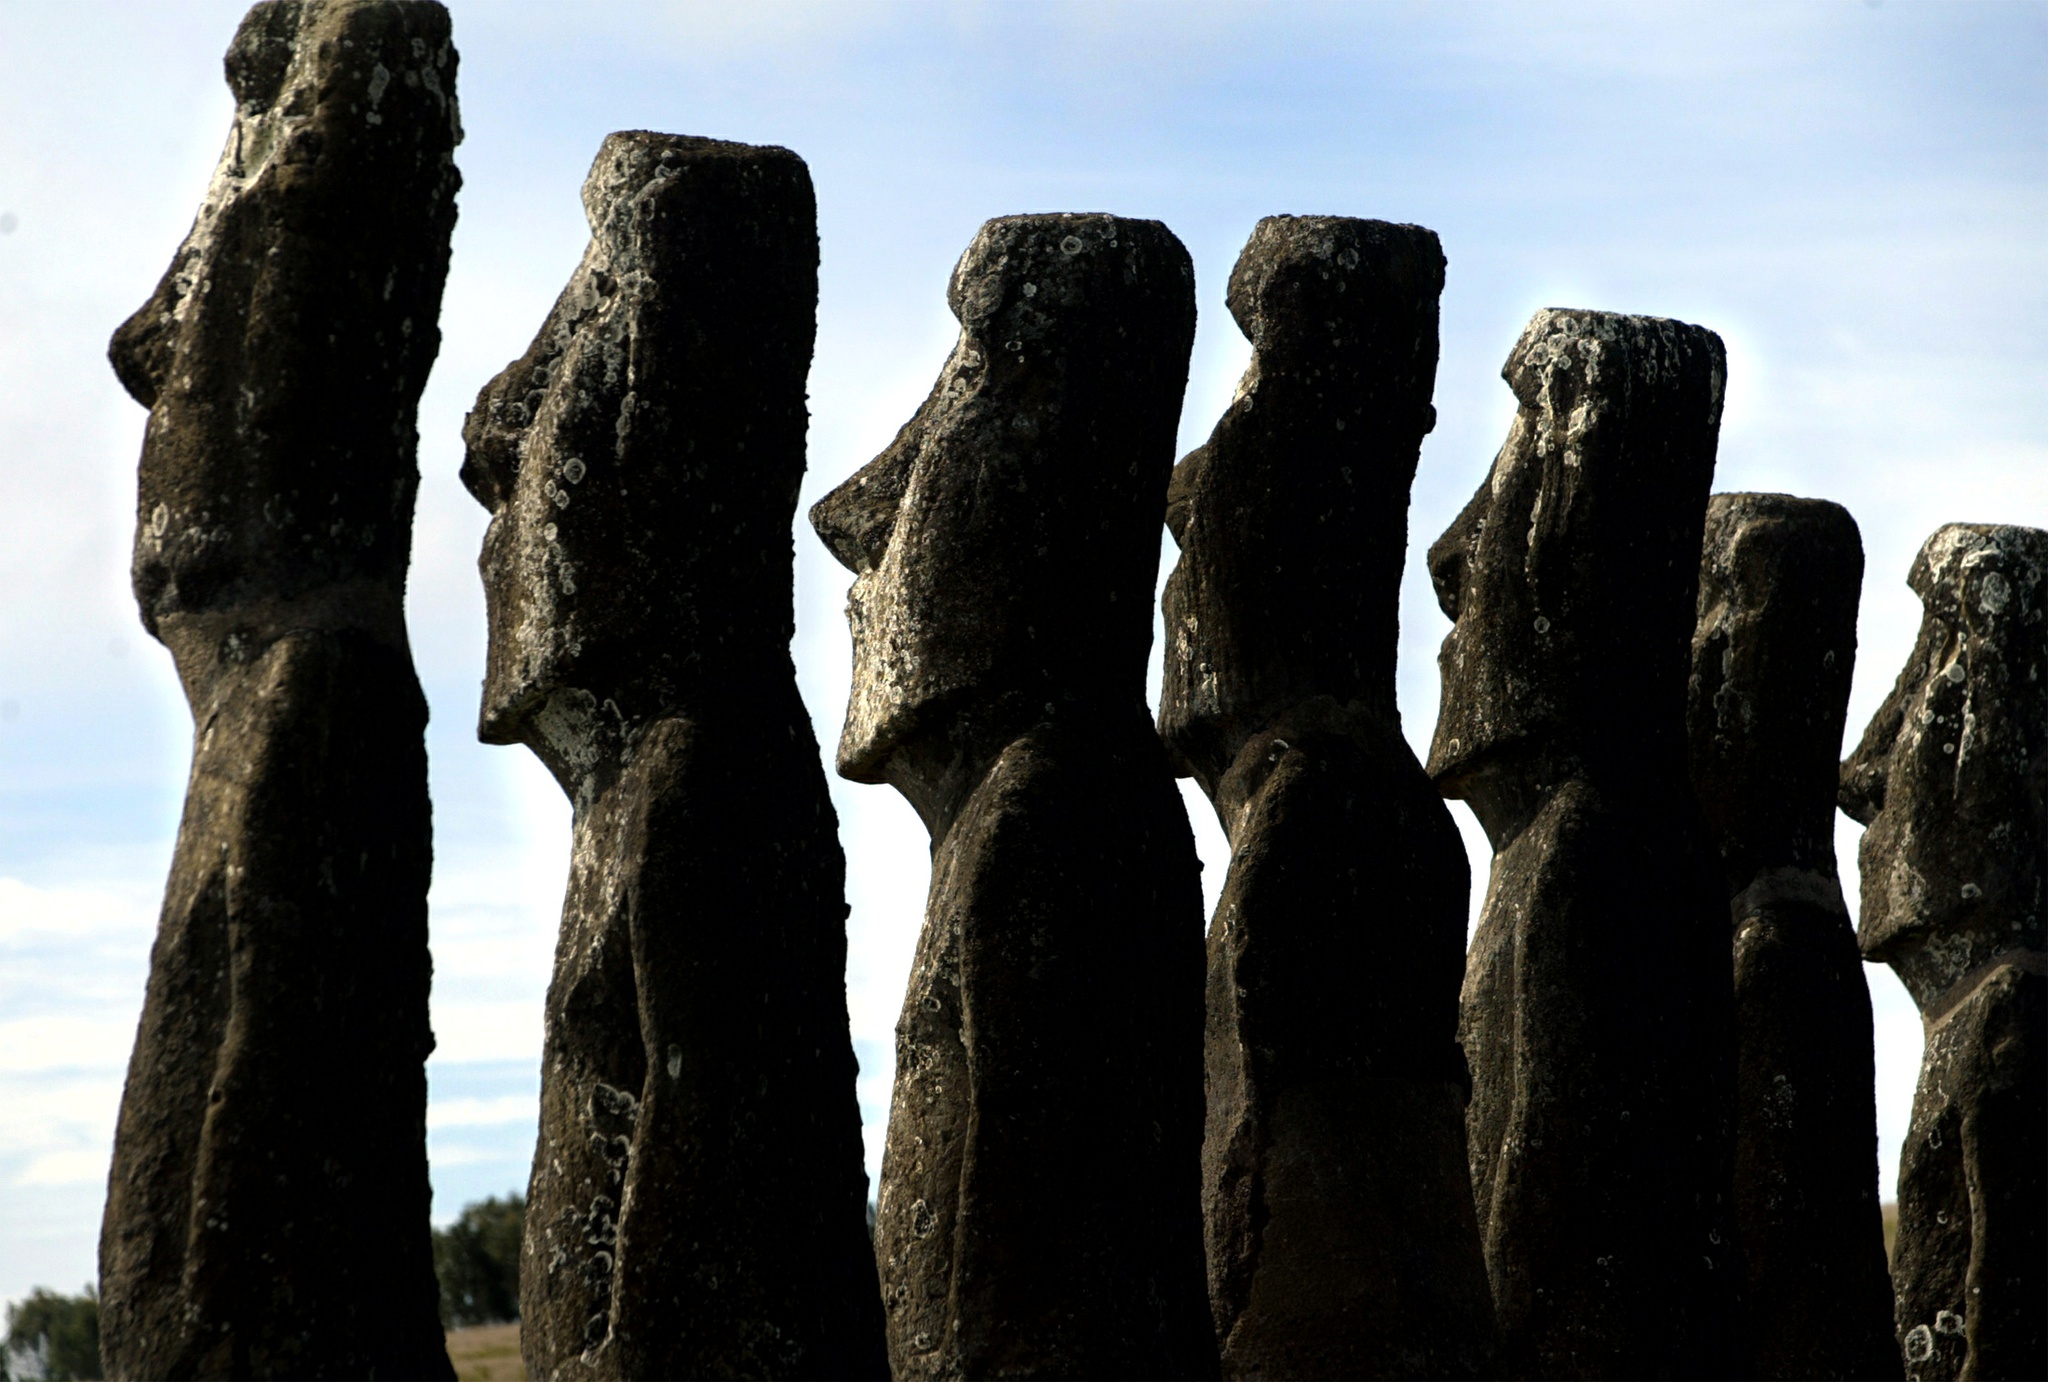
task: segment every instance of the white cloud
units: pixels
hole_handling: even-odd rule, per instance
[[[55,939],[75,941],[112,938],[130,941],[139,930],[145,937],[154,924],[154,897],[137,889],[119,890],[79,887],[38,888],[16,878],[0,877],[0,947],[14,948]]]
[[[74,1185],[106,1182],[109,1168],[109,1156],[104,1148],[91,1148],[49,1153],[36,1157],[14,1180],[13,1185],[20,1187]]]
[[[516,1123],[534,1123],[537,1119],[537,1103],[531,1097],[501,1096],[493,1098],[458,1098],[436,1101],[430,1105],[427,1120],[430,1133],[446,1128],[463,1127],[498,1126]]]
[[[29,1080],[25,1079],[0,1079],[0,1098],[4,1100],[9,1115],[0,1122],[0,1157],[16,1159],[85,1146],[98,1146],[103,1168],[117,1118],[121,1081],[118,1072],[113,1077]]]
[[[432,1161],[437,1169],[460,1168],[495,1164],[504,1160],[503,1149],[493,1146],[466,1144],[436,1144],[433,1149]],[[443,1214],[450,1218],[459,1207],[444,1207]]]
[[[433,1024],[436,1040],[435,1060],[452,1064],[508,1060],[538,1060],[541,1049],[542,1013],[535,1003],[450,1003],[436,999],[433,1003]]]
[[[124,1070],[134,1038],[134,1023],[111,1018],[91,1018],[66,1016],[0,1022],[0,1075],[33,1073],[75,1069]]]

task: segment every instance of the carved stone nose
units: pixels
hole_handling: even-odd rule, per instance
[[[883,559],[901,502],[912,458],[909,448],[894,446],[812,506],[809,515],[814,530],[839,562],[857,575],[876,569]]]
[[[1472,506],[1430,547],[1427,556],[1427,566],[1439,606],[1446,617],[1454,621],[1458,618],[1465,572],[1470,528],[1467,518]]]

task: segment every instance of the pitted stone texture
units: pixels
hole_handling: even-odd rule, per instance
[[[1203,1189],[1211,1304],[1226,1377],[1484,1376],[1491,1362],[1492,1309],[1468,1181],[1464,1107],[1469,1082],[1455,1040],[1469,873],[1455,824],[1401,734],[1393,696],[1398,593],[1410,486],[1431,411],[1444,261],[1436,235],[1422,228],[1336,217],[1276,217],[1260,221],[1231,276],[1229,307],[1255,348],[1239,391],[1207,442],[1175,467],[1167,518],[1183,553],[1165,588],[1168,657],[1159,728],[1173,757],[1204,784],[1232,842],[1232,864],[1209,936]]]
[[[1833,840],[1837,765],[1852,675],[1863,562],[1857,525],[1838,504],[1774,494],[1720,494],[1707,507],[1688,709],[1692,783],[1718,850],[1730,905],[1735,979],[1736,1133],[1734,1207],[1744,1261],[1744,1355],[1747,1376],[1872,1378],[1900,1375],[1877,1185],[1872,1015],[1859,955],[1837,880]]]
[[[550,768],[575,805],[575,846],[546,1018],[540,1123],[522,1253],[522,1350],[533,1377],[881,1376],[886,1373],[844,990],[843,862],[823,772],[791,664],[793,510],[805,463],[805,388],[815,329],[817,236],[809,172],[789,150],[637,132],[607,137],[582,192],[593,240],[528,352],[484,388],[466,426],[465,482],[493,515],[481,558],[492,629],[479,733],[487,742],[526,743]]]
[[[1495,848],[1488,893],[1465,969],[1460,1034],[1475,1086],[1467,1118],[1475,1195],[1502,1342],[1501,1368],[1507,1376],[1725,1374],[1736,1258],[1727,1203],[1732,1142],[1732,1024],[1727,922],[1716,865],[1685,775],[1685,690],[1702,528],[1720,415],[1726,359],[1718,337],[1703,328],[1660,319],[1550,309],[1535,315],[1502,371],[1521,406],[1488,479],[1430,552],[1431,575],[1453,627],[1440,656],[1444,694],[1429,769],[1443,793],[1469,801]]]
[[[1927,1030],[1925,1051],[1899,1171],[1899,1222],[1894,1247],[1895,1321],[1908,1379],[2025,1378],[2041,1375],[2048,1356],[2041,1311],[2044,1270],[2042,1167],[2048,1163],[2045,1033],[2048,1025],[2048,968],[2037,960],[1996,965]]]
[[[1920,636],[1896,684],[1841,772],[1840,805],[1867,827],[1860,847],[1862,956],[1893,967],[1920,1008],[1928,1039],[1899,1176],[1899,1224],[1895,1247],[1896,1325],[1910,1378],[2023,1377],[2048,1371],[2048,1326],[2039,1306],[2048,1293],[2048,1205],[2041,1168],[2048,1163],[2048,843],[2048,531],[2014,526],[1952,524],[1935,531],[1917,556],[1907,579],[1924,604]]]
[[[896,1378],[978,1376],[1203,1377],[1217,1366],[1204,1298],[1198,1194],[1201,1127],[1200,890],[1191,834],[1143,700],[1159,531],[1194,323],[1191,261],[1165,226],[1106,215],[1039,215],[987,222],[955,268],[948,294],[962,333],[929,398],[883,454],[811,510],[819,535],[856,576],[849,602],[856,670],[838,764],[846,777],[895,785],[933,833],[932,887],[897,1035],[898,1061],[875,1233]]]
[[[258,4],[239,27],[224,64],[237,105],[230,137],[194,225],[149,301],[116,331],[109,355],[125,388],[151,411],[140,466],[133,581],[145,627],[171,650],[196,723],[191,775],[118,1125],[100,1246],[103,1355],[110,1377],[449,1377],[430,1250],[424,1064],[431,1047],[426,897],[432,860],[422,698],[411,664],[402,611],[415,485],[415,406],[438,347],[437,317],[455,211],[456,57],[442,6],[393,0]]]

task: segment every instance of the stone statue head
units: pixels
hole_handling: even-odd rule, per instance
[[[125,389],[151,412],[141,463],[132,579],[146,628],[173,647],[183,671],[215,654],[232,659],[290,627],[366,627],[403,646],[402,600],[416,479],[413,409],[439,347],[438,314],[459,179],[450,154],[461,138],[448,14],[440,5],[278,0],[249,10],[224,60],[235,107],[232,129],[198,217],[150,299],[114,333],[109,357]]]
[[[1840,802],[1845,812],[1868,826],[1861,845],[1862,891],[1859,944],[1866,959],[1892,964],[1924,1012],[1967,973],[2007,950],[2041,949],[2048,940],[2048,639],[2048,531],[2017,526],[1953,524],[1938,529],[1921,548],[1907,580],[1923,602],[1923,621],[1914,651],[1853,755],[1841,767]]]
[[[1706,514],[1687,712],[1691,781],[1718,847],[1731,888],[1741,888],[1764,869],[1793,868],[1823,872],[1832,888],[1836,771],[1854,665],[1863,562],[1859,531],[1848,511],[1829,501],[1776,494],[1712,495]]]
[[[855,575],[847,610],[856,649],[853,688],[837,759],[841,774],[858,781],[892,781],[928,816],[932,784],[1046,716],[1108,706],[1142,711],[1159,530],[1194,325],[1192,265],[1183,246],[1162,224],[1101,214],[1007,216],[986,222],[953,271],[947,296],[961,333],[928,399],[882,454],[812,508],[812,523],[835,556]]]
[[[1439,604],[1455,624],[1441,647],[1442,702],[1428,769],[1446,795],[1470,797],[1483,820],[1493,778],[1524,775],[1536,760],[1683,771],[1684,702],[1703,519],[1713,470],[1725,379],[1725,352],[1713,331],[1671,320],[1551,308],[1534,315],[1502,371],[1520,407],[1487,479],[1428,555]]]
[[[1206,443],[1179,462],[1172,477],[1166,521],[1182,551],[1165,591],[1167,642],[1159,729],[1181,767],[1212,787],[1244,739],[1277,711],[1314,695],[1361,707],[1396,726],[1394,671],[1408,502],[1422,439],[1435,424],[1431,399],[1438,353],[1438,312],[1445,262],[1436,234],[1420,227],[1341,217],[1281,217],[1261,219],[1232,270],[1227,305],[1255,351],[1236,394]]]
[[[630,741],[649,719],[722,696],[745,695],[756,667],[786,665],[792,628],[790,522],[804,466],[805,386],[815,329],[817,245],[813,196],[806,166],[788,150],[636,131],[608,136],[582,189],[592,237],[584,257],[528,351],[483,388],[465,426],[464,483],[493,516],[479,561],[488,600],[490,643],[478,733],[487,743],[527,742],[567,783]]]

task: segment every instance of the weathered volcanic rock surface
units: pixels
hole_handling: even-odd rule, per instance
[[[1840,806],[1867,827],[1860,847],[1862,956],[1892,966],[1919,1007],[1927,1033],[1923,1064],[1899,1172],[1899,1221],[1893,1261],[1897,1330],[1909,1378],[2034,1377],[2048,1372],[2048,1204],[2043,1169],[2048,1163],[2048,818],[2048,531],[2014,526],[1952,524],[1935,531],[1917,556],[1907,579],[1924,604],[1922,630],[1898,681],[1840,773]]]
[[[1503,369],[1520,408],[1488,478],[1429,554],[1441,606],[1457,622],[1441,648],[1443,699],[1428,769],[1443,792],[1470,802],[1496,852],[1464,982],[1460,1035],[1475,1083],[1468,1118],[1474,1192],[1502,1341],[1501,1373],[1511,1376],[1728,1375],[1731,1291],[1738,1271],[1727,1204],[1732,1138],[1732,991],[1725,895],[1686,776],[1685,694],[1700,548],[1725,378],[1724,348],[1713,332],[1671,320],[1549,309],[1534,316]]]
[[[1873,1031],[1869,994],[1838,880],[1833,844],[1837,767],[1854,662],[1863,561],[1858,529],[1847,511],[1830,502],[1771,494],[1719,494],[1708,504],[1688,705],[1691,778],[1720,858],[1730,904],[1735,980],[1736,1130],[1734,1209],[1744,1261],[1743,1340],[1746,1375],[1767,1378],[1874,1378],[1900,1375],[1877,1185]]]
[[[1202,1110],[1200,892],[1191,832],[1143,699],[1159,534],[1194,323],[1192,263],[1164,225],[1103,215],[1035,215],[988,221],[956,266],[947,296],[962,333],[929,398],[886,451],[811,510],[820,537],[856,576],[849,601],[856,669],[838,765],[847,778],[895,785],[921,814],[934,839],[928,907],[897,1032],[897,1071],[875,1232],[895,1377],[1213,1376],[1217,1364],[1204,1293],[1199,1195]]]
[[[449,1377],[430,1251],[424,1063],[431,1047],[426,899],[432,858],[422,699],[411,663],[402,610],[415,488],[415,406],[438,348],[437,320],[459,180],[450,155],[460,136],[449,20],[440,4],[373,0],[258,4],[241,23],[224,62],[236,104],[233,128],[196,222],[149,301],[115,332],[110,358],[125,388],[151,411],[141,461],[133,581],[145,627],[171,650],[196,725],[191,776],[120,1114],[100,1245],[103,1355],[110,1377]]]
[[[1230,279],[1229,307],[1255,349],[1237,395],[1207,442],[1175,467],[1167,518],[1183,554],[1164,591],[1168,649],[1159,729],[1178,768],[1202,782],[1232,843],[1232,864],[1209,935],[1203,1183],[1210,1294],[1224,1375],[1234,1377],[1486,1376],[1493,1338],[1492,1305],[1471,1199],[1464,1120],[1468,1081],[1456,1034],[1470,870],[1454,822],[1400,733],[1394,686],[1397,604],[1410,488],[1431,410],[1444,260],[1436,235],[1419,227],[1336,217],[1273,217],[1259,222]]]
[[[523,1354],[533,1377],[872,1377],[886,1375],[844,988],[844,865],[819,754],[793,677],[792,521],[805,461],[805,386],[814,339],[818,251],[813,190],[803,161],[786,150],[633,131],[607,137],[582,190],[593,240],[530,349],[483,389],[466,426],[465,483],[493,515],[480,560],[489,605],[490,641],[479,733],[488,743],[525,743],[547,764],[575,805],[573,862],[546,1012],[539,1139],[528,1196],[521,1278]]]

